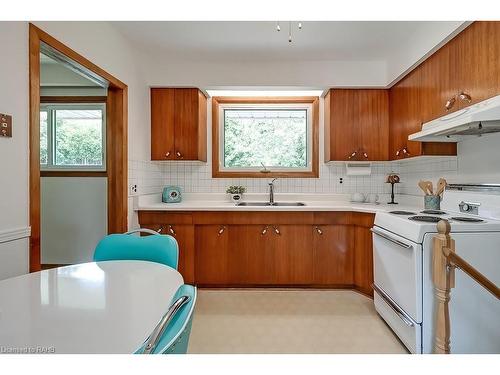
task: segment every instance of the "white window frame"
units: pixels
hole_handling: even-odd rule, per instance
[[[97,171],[101,172],[106,171],[106,103],[87,103],[83,104],[75,103],[49,103],[40,105],[40,112],[45,111],[47,112],[47,164],[40,164],[40,171],[88,171],[90,172]],[[55,138],[55,122],[53,118],[53,111],[58,110],[68,110],[66,109],[81,110],[101,110],[103,115],[102,120],[101,132],[102,136],[102,166],[68,165],[58,165],[54,164],[55,146],[54,142]]]
[[[219,172],[261,172],[264,167],[226,167],[224,158],[225,142],[224,125],[225,119],[224,112],[226,109],[237,110],[253,109],[264,110],[306,110],[306,132],[307,136],[306,143],[306,167],[302,168],[294,167],[285,167],[265,166],[272,172],[313,172],[313,112],[314,108],[312,103],[220,103],[218,116],[219,122],[218,126],[219,142]]]

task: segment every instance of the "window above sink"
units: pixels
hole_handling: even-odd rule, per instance
[[[256,177],[260,178],[281,177],[318,177],[318,97],[264,97],[256,98],[234,97],[213,97],[212,101],[213,131],[213,177]]]

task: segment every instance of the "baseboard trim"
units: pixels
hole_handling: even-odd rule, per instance
[[[23,228],[18,228],[2,231],[0,231],[0,244],[2,243],[9,242],[25,238],[30,237],[31,233],[31,227],[25,227]]]

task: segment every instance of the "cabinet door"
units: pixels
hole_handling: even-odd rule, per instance
[[[195,269],[196,273],[196,283],[208,285],[224,285],[229,284],[229,248],[228,244],[229,238],[229,227],[222,225],[198,225],[196,228],[196,265]]]
[[[311,225],[276,225],[272,233],[273,250],[275,259],[276,273],[276,284],[283,285],[289,284],[296,285],[305,285],[313,283],[313,262],[312,239]]]
[[[313,231],[313,274],[314,284],[331,285],[354,285],[354,246],[353,229],[351,226],[339,225],[316,225],[312,227]]]
[[[153,224],[151,225],[147,224],[140,227],[148,228],[156,231],[161,234],[173,236],[177,241],[179,249],[178,271],[182,274],[185,283],[192,284],[195,282],[194,265],[194,225],[181,225],[159,224]]]
[[[152,88],[150,92],[151,96],[151,156],[152,160],[174,160],[174,136],[174,89],[162,88]]]
[[[174,114],[175,128],[175,160],[198,160],[199,143],[200,139],[200,115],[200,98],[203,94],[198,89],[192,88],[175,89],[175,110]]]
[[[239,285],[271,285],[276,283],[276,262],[274,237],[272,231],[272,226],[266,225],[232,225],[230,231],[228,270],[230,284]]]
[[[372,286],[373,282],[373,258],[372,237],[370,229],[366,227],[355,226],[353,230],[354,236],[354,283],[361,292],[371,295],[373,295],[373,290]]]
[[[419,156],[421,153],[421,142],[408,142],[408,136],[413,133],[420,131],[422,122],[421,120],[420,95],[419,95],[421,76],[421,71],[417,68],[394,86],[390,90],[390,112],[389,141],[389,158],[392,160],[414,156]]]
[[[379,90],[356,90],[356,105],[358,126],[361,131],[361,139],[359,142],[359,146],[363,155],[359,155],[361,160],[380,161],[388,160],[389,112],[388,90],[383,89]]]
[[[453,112],[459,109],[459,106],[456,97],[458,89],[458,85],[456,67],[456,40],[452,40],[437,51],[417,68],[421,71],[421,82],[419,92],[420,107],[422,121],[424,123]],[[447,109],[447,101],[451,102]]]
[[[325,142],[329,143],[325,145],[325,150],[329,151],[325,158],[326,161],[342,161],[351,160],[349,157],[360,148],[361,138],[360,128],[357,123],[355,107],[357,102],[356,90],[342,89],[331,89],[326,100],[329,104],[325,118],[330,120],[324,126],[329,128],[326,132]],[[352,160],[356,160],[358,155],[353,155]]]
[[[471,101],[458,98],[458,107],[463,108],[496,95],[500,93],[500,22],[482,21],[477,21],[468,27],[453,40],[455,46],[454,50],[457,63],[457,70],[458,86],[459,92],[463,92],[471,97]]]

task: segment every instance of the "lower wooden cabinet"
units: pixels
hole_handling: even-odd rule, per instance
[[[313,244],[312,248],[313,254],[313,283],[327,285],[354,285],[354,248],[353,227],[345,225],[313,225]]]
[[[372,294],[373,272],[371,229],[374,218],[373,214],[342,212],[321,212],[298,216],[293,213],[228,213],[211,215],[207,212],[195,213],[176,213],[140,212],[139,219],[141,226],[173,235],[179,243],[180,253],[179,269],[186,282],[208,287],[253,286],[274,286],[333,287],[355,288],[366,294]],[[157,224],[153,222],[162,222],[171,224]]]
[[[147,224],[140,227],[148,228],[157,231],[162,234],[168,234],[173,236],[177,240],[179,248],[179,260],[178,269],[184,279],[185,283],[191,284],[195,284],[194,255],[195,251],[194,238],[194,225],[160,224]]]

